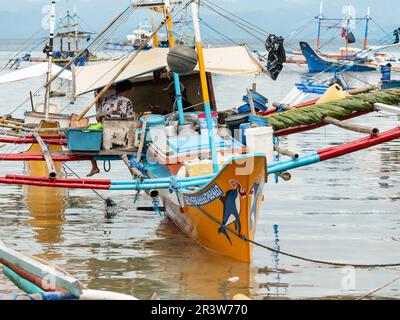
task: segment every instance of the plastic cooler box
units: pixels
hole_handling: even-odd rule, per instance
[[[272,127],[258,127],[256,128],[250,128],[246,130],[245,129],[246,144],[248,148],[251,153],[261,153],[265,154],[269,163],[274,162],[274,152],[273,135],[273,131]]]
[[[70,129],[66,131],[68,149],[71,151],[83,151],[96,152],[101,150],[102,143],[103,131],[101,130],[89,130],[85,128],[76,128],[74,129]]]

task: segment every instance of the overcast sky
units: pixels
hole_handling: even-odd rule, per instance
[[[266,30],[287,36],[291,31],[297,30],[319,13],[320,0],[211,0],[216,3],[251,21]],[[40,30],[41,22],[43,18],[42,8],[50,3],[50,0],[16,0],[8,1],[2,0],[0,4],[0,38],[28,38],[36,31]],[[79,14],[88,25],[97,30],[103,26],[131,2],[127,0],[57,0],[58,15],[64,15],[67,4],[71,9],[76,8]],[[390,33],[395,26],[400,28],[400,18],[398,6],[398,0],[354,0],[350,2],[356,9],[357,16],[365,16],[368,6],[371,6],[371,13],[376,22]],[[216,17],[210,12],[202,9],[202,16],[221,30],[233,37],[243,36],[239,30],[232,27],[230,23]],[[324,0],[324,13],[330,17],[343,17],[342,10],[349,0]],[[120,37],[134,29],[140,20],[144,20],[147,15],[146,11],[133,17],[119,32]],[[315,32],[315,24],[311,23],[308,32],[310,36]],[[379,28],[372,26],[372,33],[376,31],[379,38]],[[359,33],[363,28],[359,27]]]

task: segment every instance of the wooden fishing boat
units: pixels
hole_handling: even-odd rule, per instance
[[[0,241],[0,265],[3,265],[2,270],[5,276],[17,287],[25,293],[18,293],[3,297],[0,297],[0,300],[73,300],[138,300],[135,297],[107,291],[90,290],[76,279],[57,268],[41,260],[24,255],[7,247]]]
[[[316,43],[314,51],[305,41],[300,42],[300,51],[296,50],[289,53],[287,63],[303,64],[307,64],[310,72],[318,72],[342,70],[357,72],[371,71],[390,63],[395,70],[399,67],[399,60],[392,54],[382,51],[399,45],[395,38],[391,43],[390,37],[386,37],[380,41],[380,45],[372,46],[369,45],[370,24],[372,22],[382,30],[384,29],[372,18],[370,7],[368,7],[366,15],[361,17],[356,17],[349,3],[346,8],[346,16],[342,18],[333,18],[327,17],[324,13],[323,0],[321,2],[319,15],[315,17],[317,25]],[[323,26],[328,30],[335,29],[339,30],[338,36],[344,37],[345,46],[339,49],[337,53],[328,53],[320,51],[327,43],[321,45],[321,38]],[[354,25],[362,22],[365,24],[363,44],[362,48],[350,47],[351,44],[357,42],[353,33]]]
[[[153,200],[154,210],[160,212],[161,201],[166,209],[166,216],[186,234],[206,248],[215,252],[247,263],[251,261],[256,228],[268,175],[276,175],[290,180],[289,170],[327,160],[389,141],[400,138],[400,129],[396,127],[380,134],[378,129],[350,125],[342,120],[374,111],[374,103],[396,105],[400,104],[400,91],[395,89],[351,96],[320,103],[313,101],[283,112],[269,110],[256,114],[251,91],[247,97],[254,120],[248,121],[245,145],[232,135],[219,136],[212,111],[216,109],[211,73],[238,75],[251,75],[265,71],[244,46],[203,49],[198,16],[198,3],[192,1],[191,5],[196,44],[195,50],[189,46],[175,46],[172,30],[172,17],[168,6],[163,6],[166,16],[158,27],[153,30],[152,36],[167,25],[171,50],[159,48],[141,52],[140,48],[128,58],[99,65],[76,68],[74,78],[74,94],[79,95],[93,91],[97,94],[76,120],[83,120],[93,106],[112,90],[114,84],[130,79],[135,88],[127,95],[134,101],[138,112],[143,112],[137,137],[131,145],[130,129],[136,129],[139,125],[136,120],[129,119],[110,124],[105,121],[103,132],[91,132],[85,128],[79,131],[77,137],[72,139],[71,128],[56,128],[54,135],[39,137],[36,130],[23,127],[26,136],[4,139],[0,138],[0,142],[13,143],[38,143],[42,140],[49,145],[69,146],[68,150],[57,151],[44,148],[37,152],[1,155],[2,161],[41,161],[46,163],[49,175],[35,176],[6,175],[0,178],[0,183],[42,187],[118,191],[145,191]],[[301,155],[283,149],[273,143],[273,136],[286,135],[311,129],[329,124],[366,134],[364,138],[330,148]],[[56,162],[85,161],[91,160],[124,161],[133,177],[128,180],[117,181],[106,179],[65,179],[50,170]],[[202,118],[195,114],[200,124],[198,130],[188,127],[190,115],[183,108],[184,97],[191,102],[191,108],[201,108]],[[101,149],[101,136],[107,145],[121,129],[123,136],[118,140],[128,141],[121,148]],[[93,135],[99,138],[90,147],[100,141],[98,150],[71,147]],[[290,158],[275,162],[274,149]],[[164,115],[171,112],[176,105],[177,115],[167,121]],[[173,86],[165,71],[167,65],[172,71]],[[175,88],[172,101],[170,93],[162,88]],[[153,106],[153,115],[148,115],[149,105]],[[141,43],[144,47],[152,37]],[[46,106],[45,117],[49,114]]]

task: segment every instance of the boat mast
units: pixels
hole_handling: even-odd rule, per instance
[[[185,124],[184,110],[183,107],[182,94],[181,89],[180,78],[178,74],[174,72],[173,75],[175,88],[176,98],[176,102],[178,111],[179,123],[181,125]],[[172,48],[175,46],[175,40],[172,33],[173,29],[173,22],[170,15],[170,10],[171,6],[170,4],[170,0],[165,0],[165,15],[168,20],[167,25],[169,47]]]
[[[347,18],[346,16],[347,21],[346,30],[346,45],[345,56],[348,56],[349,37],[350,21],[350,3],[348,3],[347,8]]]
[[[64,28],[63,22],[63,18],[61,16],[59,19],[60,32],[62,32]],[[63,50],[63,38],[61,35],[60,40],[60,51],[62,54]]]
[[[54,39],[55,25],[56,8],[56,4],[55,0],[52,0],[51,9],[50,25],[49,44],[48,52],[47,53],[48,67],[46,83],[46,88],[44,106],[45,119],[47,120],[49,115],[50,98],[51,86],[50,80],[52,72],[53,56]]]
[[[204,106],[205,111],[208,130],[209,140],[214,173],[218,172],[219,168],[217,160],[217,156],[214,138],[214,132],[210,101],[205,66],[203,51],[200,29],[199,18],[199,4],[198,0],[194,0],[191,5],[193,24],[194,29],[196,46],[199,63],[199,67],[201,83]]]
[[[318,52],[320,48],[320,43],[321,31],[321,27],[323,16],[323,1],[321,1],[320,8],[320,12],[318,17],[317,15],[317,40],[316,51]]]
[[[152,28],[153,33],[157,26],[156,24],[156,20],[154,12],[151,8],[150,11],[151,18]],[[160,42],[159,41],[158,36],[159,35],[155,34],[153,36],[153,43],[154,47],[159,47]]]
[[[368,44],[368,40],[369,26],[369,22],[371,19],[370,12],[371,14],[370,8],[369,6],[367,10],[366,23],[365,32],[364,45],[364,49],[366,49]]]
[[[70,34],[71,30],[70,26],[71,28],[70,19],[70,12],[68,7],[67,10],[67,36],[68,48],[68,52],[71,52],[71,43]]]
[[[78,18],[76,8],[75,6],[74,11],[74,19],[75,35],[75,40],[76,50],[78,53],[79,49],[79,45],[78,30]]]

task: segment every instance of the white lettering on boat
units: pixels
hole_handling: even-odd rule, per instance
[[[197,207],[206,205],[210,203],[224,195],[224,194],[220,187],[216,184],[214,184],[207,190],[197,195],[191,196],[184,196],[184,199],[186,206],[193,207]]]

